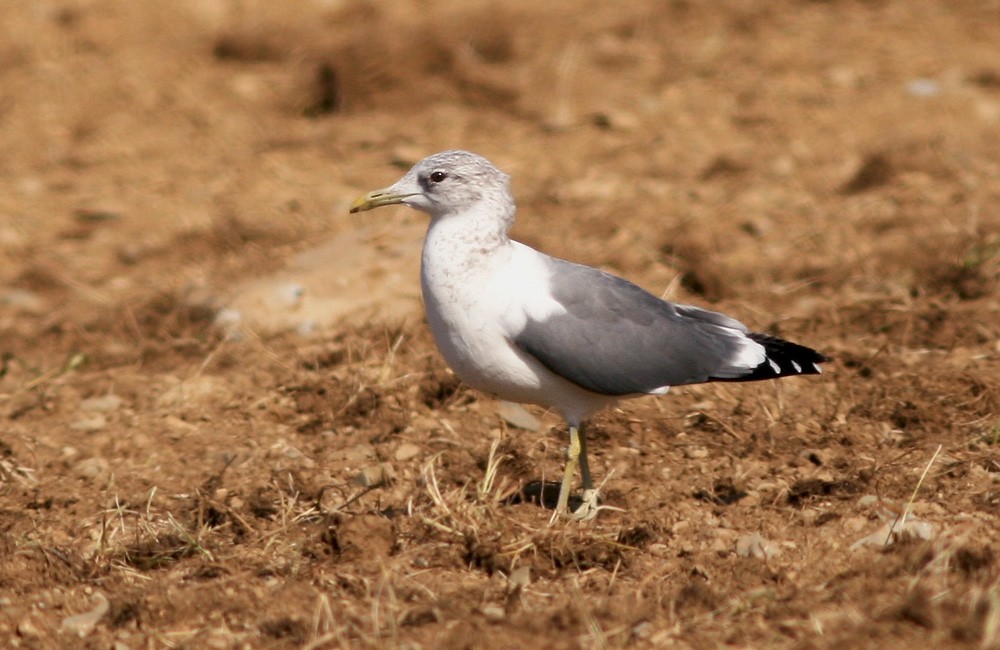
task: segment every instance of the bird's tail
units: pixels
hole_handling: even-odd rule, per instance
[[[805,346],[762,333],[749,333],[748,337],[765,348],[765,361],[742,376],[721,379],[713,378],[714,381],[744,382],[779,378],[796,375],[821,374],[820,364],[831,360],[817,351]]]

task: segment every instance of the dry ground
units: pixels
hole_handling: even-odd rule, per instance
[[[1000,4],[995,0],[883,0],[565,3],[431,1],[7,0],[0,15],[0,638],[7,648],[482,647],[1000,647]],[[519,430],[498,414],[497,403],[458,384],[436,353],[421,318],[346,317],[306,334],[259,331],[226,340],[214,326],[209,295],[278,270],[294,255],[374,222],[408,228],[422,217],[401,209],[347,216],[346,207],[359,192],[386,184],[423,155],[454,146],[482,152],[512,174],[521,211],[516,236],[547,251],[624,274],[658,293],[733,313],[752,326],[813,345],[837,359],[822,377],[763,384],[692,387],[626,404],[596,421],[590,449],[610,507],[595,522],[547,524],[548,510],[513,498],[524,485],[558,474],[566,434],[558,418],[535,409],[540,431]],[[369,282],[329,283],[346,296],[381,295],[376,273]]]

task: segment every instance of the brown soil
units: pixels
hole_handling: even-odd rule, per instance
[[[6,0],[0,26],[0,645],[25,648],[642,647],[1000,647],[1000,8],[994,0],[852,0],[781,2],[485,2]],[[389,183],[423,155],[455,146],[481,152],[512,174],[521,212],[516,237],[551,253],[611,270],[673,298],[729,312],[754,327],[812,345],[835,358],[824,375],[773,384],[700,386],[633,401],[600,417],[591,430],[592,464],[611,507],[592,522],[547,524],[550,511],[517,497],[523,487],[558,474],[567,433],[557,416],[528,408],[543,423],[538,433],[509,426],[494,401],[457,383],[436,352],[421,318],[347,315],[307,333],[265,331],[226,339],[213,324],[217,297],[240,283],[282,272],[288,259],[374,222],[408,228],[422,217],[401,209],[347,216],[356,194]],[[370,282],[328,283],[345,297],[381,295],[376,273]],[[350,258],[376,264],[380,248]]]

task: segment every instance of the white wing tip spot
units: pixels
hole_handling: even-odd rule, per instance
[[[797,373],[801,373],[802,371],[802,367],[797,362],[793,361],[791,361],[792,365],[796,372]]]
[[[780,375],[781,371],[780,367],[775,361],[771,359],[766,359],[771,368],[774,373]]]
[[[739,338],[740,343],[739,347],[730,362],[731,366],[738,369],[752,370],[758,367],[767,360],[766,353],[766,349],[760,344],[745,336],[741,335]]]

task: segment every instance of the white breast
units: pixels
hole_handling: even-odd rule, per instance
[[[534,403],[556,408],[573,422],[606,405],[610,400],[586,391],[554,374],[511,342],[529,319],[541,321],[564,310],[549,292],[549,274],[544,255],[522,244],[508,240],[487,250],[467,240],[468,231],[449,227],[447,221],[431,225],[424,243],[421,279],[427,319],[438,347],[446,360],[460,378],[472,387],[511,401]]]

